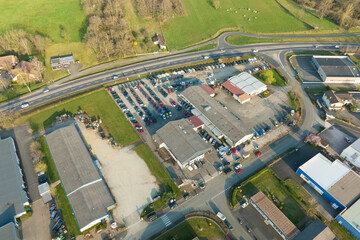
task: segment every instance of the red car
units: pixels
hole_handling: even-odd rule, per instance
[[[260,157],[262,154],[262,152],[260,151],[258,151],[254,154],[258,157]]]
[[[232,151],[233,154],[237,153],[236,152],[236,148],[233,148]]]
[[[145,131],[142,129],[138,129],[138,132],[143,133]]]

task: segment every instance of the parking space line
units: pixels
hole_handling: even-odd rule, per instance
[[[172,223],[166,214],[161,217],[161,218],[165,225],[167,227],[172,224]]]

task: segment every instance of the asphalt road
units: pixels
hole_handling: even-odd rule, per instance
[[[292,147],[301,145],[304,137],[310,132],[322,124],[322,120],[318,117],[316,109],[306,95],[301,85],[297,82],[293,71],[288,65],[285,56],[286,52],[293,51],[314,50],[314,45],[317,46],[316,50],[334,50],[334,43],[286,43],[256,44],[244,46],[232,46],[226,43],[226,37],[235,34],[227,33],[210,42],[218,42],[220,46],[216,49],[202,52],[188,53],[182,54],[178,51],[176,56],[172,55],[158,59],[151,59],[155,56],[148,57],[147,62],[139,63],[75,80],[70,82],[55,83],[49,87],[50,91],[44,94],[41,90],[0,105],[0,111],[11,109],[16,111],[21,110],[20,104],[26,100],[32,107],[63,96],[88,88],[101,85],[105,83],[110,83],[114,81],[111,76],[114,74],[119,74],[121,78],[134,76],[145,73],[179,65],[183,65],[203,59],[203,55],[207,55],[213,58],[218,58],[221,56],[233,56],[251,53],[251,49],[258,49],[258,53],[282,72],[289,80],[289,88],[302,96],[303,114],[303,120],[300,126],[294,130],[294,132],[285,136],[274,143],[262,149],[263,155],[259,158],[251,158],[243,164],[244,170],[242,174],[222,175],[208,182],[206,189],[197,196],[188,200],[176,208],[166,213],[166,217],[160,218],[151,223],[140,221],[132,226],[128,226],[128,233],[126,239],[146,239],[154,234],[164,228],[167,221],[173,222],[188,213],[197,210],[209,210],[215,212],[219,210],[226,216],[234,228],[232,232],[233,236],[237,239],[252,239],[233,216],[226,199],[229,190],[232,185],[249,175],[255,172],[277,156]],[[162,218],[168,218],[165,222]],[[353,44],[343,44],[346,45],[355,45]]]

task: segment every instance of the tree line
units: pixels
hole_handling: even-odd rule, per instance
[[[140,17],[145,18],[152,18],[161,21],[165,21],[169,18],[175,16],[183,15],[185,12],[185,10],[180,0],[133,0],[134,6],[138,13]]]
[[[314,10],[318,12],[320,19],[327,17],[337,23],[341,27],[345,29],[351,29],[349,28],[360,26],[360,0],[293,0],[301,5]]]

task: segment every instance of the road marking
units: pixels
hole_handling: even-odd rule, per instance
[[[167,215],[163,215],[161,218],[165,225],[167,227],[172,224],[172,223],[168,217]]]

